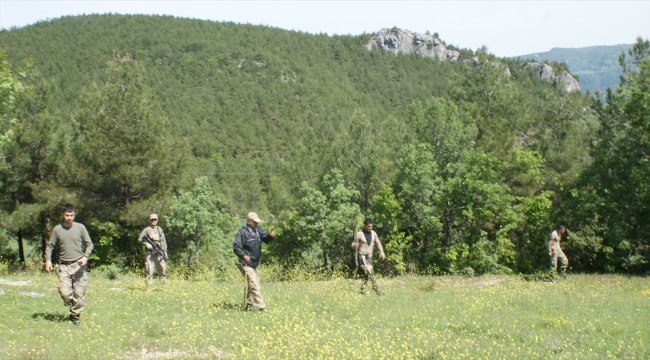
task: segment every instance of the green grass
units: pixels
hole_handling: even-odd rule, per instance
[[[242,311],[244,281],[234,275],[230,281],[187,281],[172,279],[164,286],[156,285],[147,290],[142,278],[131,275],[110,280],[104,275],[95,272],[90,274],[90,288],[81,331],[66,321],[67,311],[58,295],[56,276],[49,274],[0,276],[0,359],[50,359],[73,358],[126,359],[265,358],[397,359],[404,358],[435,359],[648,359],[650,353],[650,279],[618,276],[575,275],[554,284],[538,281],[528,281],[518,276],[452,277],[402,277],[381,280],[385,296],[360,295],[353,280],[291,282],[261,282],[269,310],[263,314]],[[28,284],[15,282],[27,279]]]

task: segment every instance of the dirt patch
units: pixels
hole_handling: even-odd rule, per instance
[[[462,276],[447,276],[437,277],[436,280],[442,287],[461,288],[483,288],[497,285],[504,281],[507,277],[499,276],[492,276],[489,275],[485,276],[472,277]]]
[[[23,291],[19,292],[20,295],[32,297],[44,297],[45,295],[45,294],[32,291],[30,292],[26,291]]]
[[[499,284],[503,280],[502,278],[494,277],[483,277],[475,279],[477,280],[474,285],[475,287],[480,288],[492,286]]]
[[[139,351],[128,352],[125,354],[124,359],[134,359],[132,360],[141,359],[168,359],[189,358],[198,359],[215,358],[215,357],[219,358],[225,356],[225,351],[216,347],[210,346],[202,353],[198,353],[194,351],[175,349],[166,351],[162,351],[150,348],[144,348]]]
[[[32,281],[30,280],[19,280],[15,281],[4,279],[0,279],[0,285],[19,286],[27,286],[32,284]]]

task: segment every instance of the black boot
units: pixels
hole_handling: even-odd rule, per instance
[[[76,327],[80,327],[81,325],[80,320],[78,315],[69,314],[69,320],[72,324],[72,325]]]

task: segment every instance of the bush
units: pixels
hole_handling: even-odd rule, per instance
[[[469,277],[473,277],[476,275],[474,270],[472,267],[468,266],[465,267],[459,271],[459,274],[465,276]]]

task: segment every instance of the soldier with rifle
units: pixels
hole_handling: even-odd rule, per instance
[[[147,287],[153,284],[153,275],[155,271],[158,273],[161,283],[165,283],[167,276],[167,262],[168,258],[167,253],[167,242],[162,228],[158,226],[158,221],[159,219],[157,214],[149,214],[149,224],[141,233],[138,239],[145,247],[147,251],[147,254],[145,258],[146,280]]]

